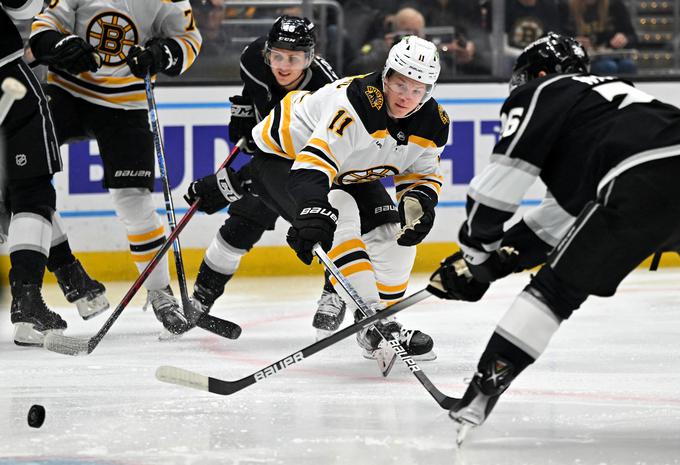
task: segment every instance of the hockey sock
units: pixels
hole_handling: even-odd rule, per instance
[[[148,263],[162,246],[165,241],[165,231],[159,216],[155,210],[150,191],[142,188],[127,188],[123,189],[110,189],[112,196],[116,213],[126,227],[132,258],[140,273]],[[150,290],[157,290],[166,288],[170,282],[167,253],[161,260],[156,268],[151,273],[143,285]]]
[[[26,212],[18,212],[13,215],[9,226],[8,243],[11,264],[10,277],[12,282],[30,283],[42,285],[45,267],[52,234],[52,225],[48,219],[36,213]]]
[[[407,288],[416,253],[416,247],[406,247],[398,245],[395,237],[400,230],[399,223],[387,223],[377,227],[362,236],[362,239],[365,243],[375,271],[380,299],[387,304],[395,302],[403,297]]]
[[[52,216],[52,238],[47,265],[48,270],[52,272],[66,265],[73,263],[76,259],[71,250],[62,220],[59,214],[55,211]]]

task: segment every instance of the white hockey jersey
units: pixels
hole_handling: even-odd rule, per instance
[[[430,197],[437,198],[442,186],[439,158],[449,134],[449,118],[441,106],[432,98],[418,111],[409,117],[394,121],[388,117],[382,89],[382,79],[379,73],[345,78],[329,84],[314,92],[290,92],[272,112],[253,129],[252,135],[259,149],[268,153],[295,160],[292,169],[318,170],[327,176],[329,184],[335,183],[339,185],[373,181],[382,177],[394,176],[398,199],[406,192],[412,189],[424,190]]]
[[[186,71],[196,59],[201,47],[202,39],[194,20],[189,0],[52,0],[43,13],[37,16],[32,26],[32,36],[47,30],[53,30],[66,34],[75,34],[86,40],[97,50],[103,61],[103,66],[95,73],[88,72],[72,75],[63,71],[49,69],[48,82],[90,102],[108,107],[128,109],[146,108],[146,103],[143,80],[132,75],[125,60],[130,48],[135,45],[143,45],[152,38],[170,38],[178,43],[182,51],[181,72]]]

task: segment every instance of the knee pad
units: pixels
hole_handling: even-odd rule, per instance
[[[573,287],[559,278],[552,268],[548,265],[544,265],[532,279],[525,291],[539,297],[554,314],[561,319],[566,319],[570,317],[574,310],[578,309],[582,303],[586,300],[589,294],[585,291],[580,290]]]
[[[334,248],[347,241],[361,238],[361,222],[359,209],[356,202],[352,196],[341,190],[331,190],[328,195],[328,200],[331,205],[338,210],[338,219],[334,236],[333,246]]]
[[[145,233],[156,229],[161,226],[161,221],[155,210],[150,190],[143,188],[124,188],[122,189],[110,189],[110,191],[116,213],[127,229],[129,233]]]
[[[56,209],[56,192],[51,182],[52,176],[49,175],[32,178],[10,181],[7,188],[9,209],[14,214],[23,212],[36,214],[42,217],[51,223],[53,211]]]
[[[228,246],[245,251],[249,251],[260,239],[265,231],[264,227],[246,218],[236,215],[231,215],[220,228],[219,233],[220,236]]]
[[[379,226],[362,236],[365,243],[374,268],[379,292],[381,299],[388,302],[402,298],[405,294],[416,254],[416,248],[400,246],[396,241],[396,235],[400,229],[398,223],[388,223]]]

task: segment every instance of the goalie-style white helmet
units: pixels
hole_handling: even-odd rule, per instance
[[[422,83],[426,84],[426,92],[418,107],[413,111],[415,112],[426,102],[430,99],[441,70],[437,47],[431,42],[416,36],[405,36],[402,40],[393,46],[390,50],[382,75],[384,81],[389,75],[391,70]]]

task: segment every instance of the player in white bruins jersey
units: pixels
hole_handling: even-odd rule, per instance
[[[411,36],[396,44],[391,50],[383,72],[343,79],[327,85],[315,92],[290,92],[252,132],[257,148],[252,164],[254,173],[253,188],[262,200],[292,224],[287,240],[303,262],[312,263],[312,245],[319,242],[368,304],[375,308],[390,302],[406,288],[415,255],[415,245],[422,241],[433,225],[435,208],[442,183],[439,167],[439,157],[448,138],[449,120],[444,110],[431,96],[440,68],[435,45],[425,40]],[[363,183],[394,175],[397,191],[401,225],[386,225],[370,237],[362,237],[358,205],[352,196],[337,186],[350,186],[360,191]],[[431,357],[432,339],[422,332],[403,330],[397,322],[390,322],[390,332],[400,332],[401,340],[412,355]],[[226,199],[239,194],[238,182],[232,172],[224,171],[217,175],[222,182],[217,183]],[[360,345],[369,353],[377,348],[380,339],[372,328],[357,335]]]
[[[176,76],[187,70],[196,59],[201,45],[201,37],[194,21],[191,5],[188,0],[53,0],[33,22],[30,43],[35,58],[49,66],[47,91],[54,116],[56,133],[60,144],[83,139],[96,139],[104,166],[104,185],[111,194],[116,213],[126,227],[132,257],[140,272],[165,241],[165,232],[151,197],[154,181],[155,160],[152,135],[149,128],[143,77],[148,73],[155,77],[158,72]],[[149,301],[157,317],[170,332],[178,332],[187,322],[172,293],[166,257],[145,282]]]

